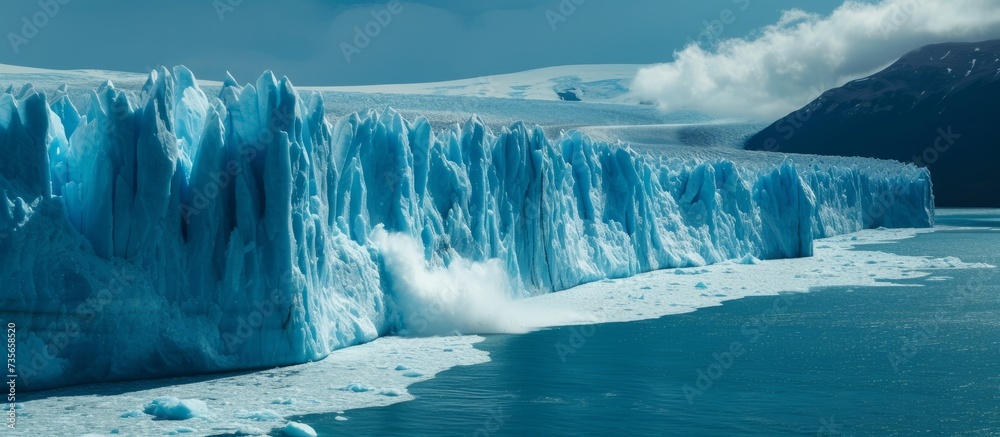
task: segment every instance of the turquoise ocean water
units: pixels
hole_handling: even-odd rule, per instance
[[[312,425],[321,435],[455,435],[480,436],[565,435],[1000,435],[1000,270],[946,271],[947,278],[909,280],[907,288],[830,288],[803,294],[748,298],[687,314],[646,321],[551,329],[523,335],[495,335],[476,346],[491,353],[491,363],[455,368],[408,388],[418,399],[385,407],[346,411],[338,421],[335,414],[292,418]],[[901,254],[960,257],[965,262],[1000,263],[1000,211],[940,211],[939,225],[975,227],[968,230],[942,230],[893,244],[866,247]]]

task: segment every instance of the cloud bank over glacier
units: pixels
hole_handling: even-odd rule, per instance
[[[713,50],[691,44],[676,54],[674,61],[641,69],[636,78],[633,89],[641,98],[655,102],[665,110],[692,109],[718,116],[769,120],[778,118],[806,104],[826,90],[874,73],[890,64],[909,51],[928,44],[950,41],[971,41],[1000,38],[1000,4],[994,0],[886,0],[874,3],[848,1],[826,17],[796,9],[786,11],[778,22],[764,28],[755,37],[723,39]],[[715,25],[725,26],[721,21]]]

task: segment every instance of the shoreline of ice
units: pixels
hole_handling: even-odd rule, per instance
[[[80,386],[32,394],[45,396],[19,405],[18,430],[32,434],[107,434],[142,435],[182,433],[197,435],[245,432],[265,434],[286,426],[286,417],[314,414],[337,413],[350,420],[349,410],[389,405],[414,399],[406,388],[455,366],[480,364],[489,360],[489,353],[475,348],[482,336],[420,338],[382,337],[372,342],[335,351],[322,361],[270,370],[236,374]],[[660,270],[623,279],[601,281],[516,302],[536,307],[572,309],[589,314],[595,323],[637,321],[684,313],[745,297],[775,295],[785,292],[803,292],[822,287],[866,287],[899,286],[890,281],[924,278],[952,269],[994,268],[984,264],[966,263],[952,257],[934,259],[858,249],[862,245],[895,242],[936,230],[879,229],[817,240],[814,257],[742,263],[733,261],[702,267]],[[153,416],[141,413],[145,404],[163,396],[205,401],[209,413],[207,417],[176,421],[153,420]]]

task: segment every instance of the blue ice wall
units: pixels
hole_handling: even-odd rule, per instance
[[[702,265],[751,255],[766,259],[810,256],[814,239],[874,227],[926,227],[934,223],[930,174],[909,164],[861,159],[824,160],[801,156],[793,160],[760,153],[760,160],[640,155],[625,147],[596,142],[574,131],[552,140],[522,122],[493,133],[477,117],[455,128],[434,131],[425,119],[406,120],[393,111],[358,113],[334,122],[326,119],[320,95],[299,95],[288,81],[266,73],[251,85],[239,86],[230,77],[218,97],[207,97],[187,68],[155,71],[137,95],[107,84],[92,92],[86,108],[76,108],[61,92],[47,97],[29,86],[0,96],[0,316],[18,325],[21,388],[31,390],[88,382],[279,366],[321,359],[333,350],[407,329],[405,309],[397,304],[400,279],[387,274],[372,235],[377,228],[418,240],[428,266],[446,266],[456,262],[496,260],[507,271],[512,295],[523,296],[563,290],[583,283],[666,268]]]

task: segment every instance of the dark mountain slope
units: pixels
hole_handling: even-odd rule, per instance
[[[897,160],[930,167],[935,185],[937,206],[1000,207],[1000,122],[1000,39],[976,43],[952,43],[927,46],[909,53],[888,68],[868,78],[858,80],[827,92],[805,107],[776,122],[747,141],[746,149],[843,156],[861,156]]]

